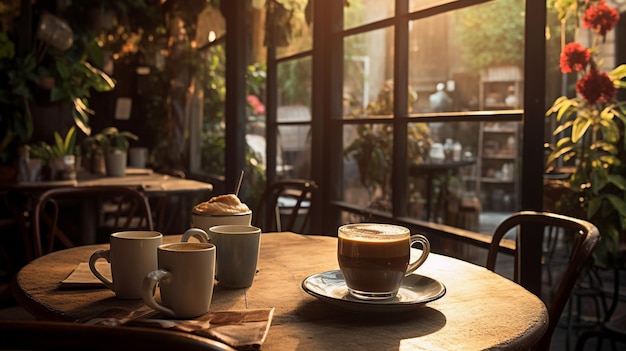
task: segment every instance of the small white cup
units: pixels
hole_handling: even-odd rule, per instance
[[[260,248],[261,233],[261,229],[250,225],[222,225],[210,227],[208,232],[211,243],[215,244],[217,249],[216,262],[216,276],[219,286],[229,288],[245,288],[252,285],[256,272]]]
[[[162,242],[162,234],[154,231],[124,231],[111,234],[110,239],[110,249],[97,251],[92,254],[89,261],[90,271],[121,299],[142,299],[142,283],[143,279],[147,273],[157,269],[157,248]],[[112,280],[108,280],[96,269],[95,262],[101,258],[105,259],[111,264]]]
[[[176,318],[193,318],[204,314],[209,311],[213,293],[215,270],[216,247],[210,243],[182,242],[159,245],[157,253],[159,269],[148,273],[143,280],[143,300],[146,305],[169,316]],[[154,297],[157,282],[160,290],[161,303],[157,302]]]

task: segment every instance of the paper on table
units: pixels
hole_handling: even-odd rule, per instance
[[[67,278],[60,282],[60,287],[65,288],[105,288],[104,284],[92,273],[87,262],[81,262]],[[111,270],[109,262],[99,261],[95,263],[95,265],[97,270],[107,279],[111,280]]]
[[[116,318],[96,318],[89,320],[85,324],[96,324],[100,325],[148,327],[167,329],[191,333],[220,341],[240,350],[253,349],[259,349],[264,342],[268,333],[273,318],[274,308],[267,308],[263,309],[218,311],[211,312],[192,320],[146,319]]]

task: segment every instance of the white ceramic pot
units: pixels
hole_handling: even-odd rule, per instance
[[[120,150],[116,150],[106,155],[106,170],[107,176],[118,177],[124,176],[126,167],[127,159],[127,153]]]

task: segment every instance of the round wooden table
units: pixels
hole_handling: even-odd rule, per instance
[[[257,276],[249,289],[227,290],[216,286],[211,311],[243,309],[275,308],[274,318],[262,350],[479,350],[499,348],[516,349],[528,348],[542,336],[548,325],[548,312],[540,299],[515,283],[482,267],[446,256],[431,254],[425,264],[415,272],[444,283],[447,291],[443,297],[408,311],[388,313],[354,312],[339,309],[306,293],[301,286],[302,281],[312,274],[338,269],[335,237],[303,235],[288,233],[265,233],[262,237],[261,251]],[[59,282],[66,278],[80,262],[87,262],[92,252],[109,245],[90,245],[51,253],[28,264],[18,273],[14,290],[23,307],[40,319],[79,321],[88,320],[114,308],[128,311],[129,315],[147,309],[141,300],[120,300],[109,289],[85,289],[75,290],[59,289]],[[181,236],[164,236],[164,242],[178,241]]]

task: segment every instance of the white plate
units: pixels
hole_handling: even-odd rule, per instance
[[[438,299],[445,295],[446,289],[444,285],[437,280],[417,274],[412,274],[404,278],[400,289],[396,297],[392,299],[380,300],[361,300],[350,295],[343,276],[340,269],[311,275],[302,282],[302,289],[311,295],[340,308],[356,311],[373,312],[396,312],[409,310]]]

